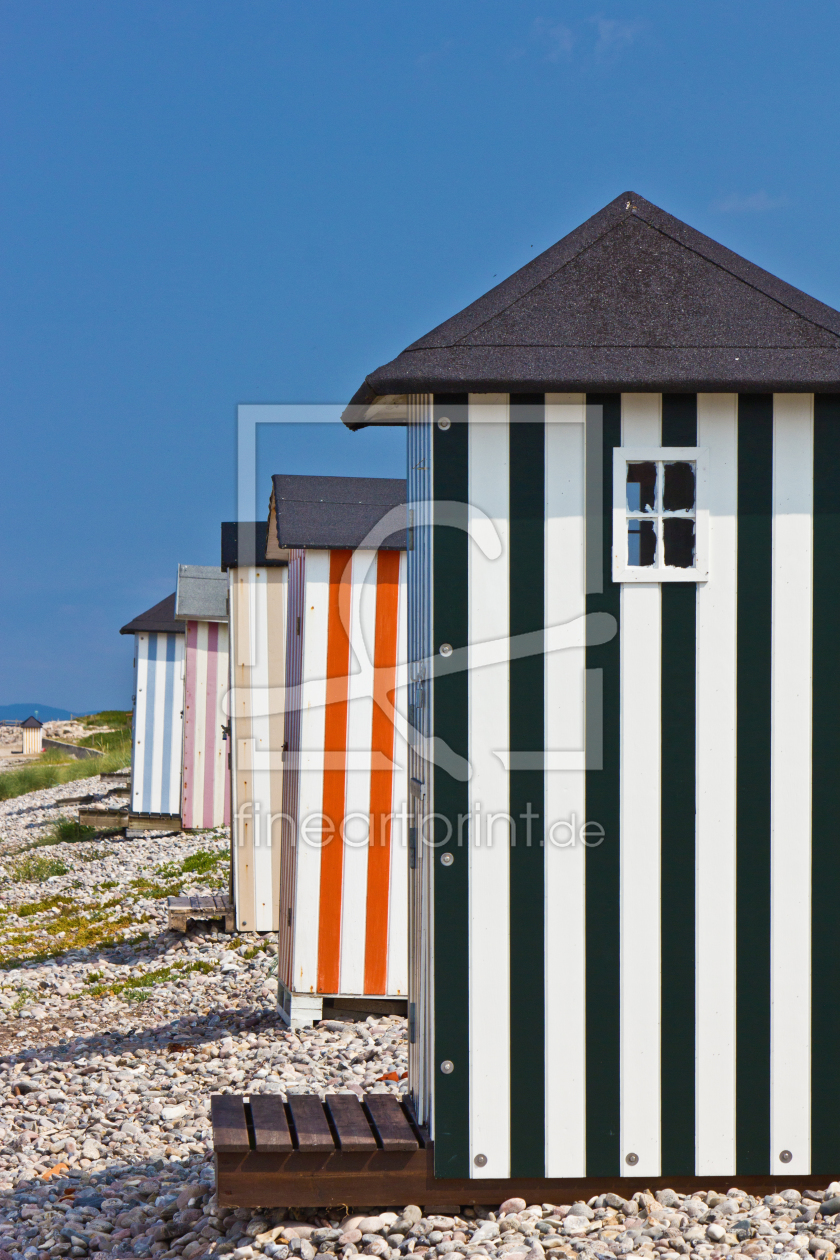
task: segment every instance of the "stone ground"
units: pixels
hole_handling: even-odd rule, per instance
[[[0,1260],[45,1260],[49,1257],[230,1257],[313,1260],[317,1253],[383,1257],[460,1255],[515,1260],[635,1256],[642,1260],[712,1260],[762,1257],[831,1260],[840,1238],[840,1183],[802,1196],[796,1188],[758,1200],[733,1187],[726,1196],[711,1191],[684,1196],[669,1190],[625,1198],[608,1193],[584,1203],[527,1205],[521,1199],[475,1209],[454,1205],[425,1214],[419,1205],[373,1215],[217,1208],[208,1115],[210,1093],[392,1091],[405,1089],[405,1020],[324,1021],[316,1028],[287,1032],[276,1014],[275,947],[270,937],[221,934],[210,923],[184,937],[166,930],[165,897],[172,892],[210,892],[225,881],[228,847],[226,832],[135,839],[92,837],[62,822],[74,813],[60,798],[106,791],[95,777],[0,803]]]

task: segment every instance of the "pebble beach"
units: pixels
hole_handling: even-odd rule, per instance
[[[395,1017],[323,1021],[315,1027],[288,1031],[276,1012],[276,946],[270,935],[226,935],[209,922],[184,935],[167,931],[166,896],[217,891],[226,883],[229,839],[226,831],[135,838],[73,835],[68,795],[107,795],[95,776],[0,803],[0,1260],[46,1260],[50,1256],[199,1258],[226,1254],[240,1260],[263,1254],[273,1260],[334,1254],[346,1260],[359,1253],[394,1260],[404,1255],[499,1257],[609,1257],[636,1254],[644,1260],[811,1256],[831,1260],[840,1241],[840,1183],[755,1198],[740,1189],[600,1195],[587,1203],[531,1204],[515,1199],[479,1207],[409,1205],[384,1212],[365,1204],[339,1210],[223,1209],[216,1204],[209,1111],[212,1093],[402,1092],[406,1087],[407,1053],[405,1020]]]

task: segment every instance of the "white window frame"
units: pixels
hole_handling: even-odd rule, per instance
[[[708,448],[694,447],[613,447],[613,527],[612,576],[615,583],[702,582],[708,580],[708,498],[707,494]],[[628,520],[640,518],[628,512],[626,493],[627,465],[633,462],[694,462],[696,471],[695,504],[695,564],[691,569],[664,565],[664,540],[660,532],[657,537],[657,564],[653,566],[629,566],[628,561]],[[657,478],[657,494],[661,495],[663,487]],[[659,511],[649,519],[663,519]]]

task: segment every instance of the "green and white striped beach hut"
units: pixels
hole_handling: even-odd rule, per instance
[[[420,1117],[432,1125],[437,1177],[505,1178],[835,1175],[840,1165],[840,1095],[834,1085],[840,1038],[840,315],[629,192],[497,287],[370,375],[344,414],[347,424],[403,423],[408,426],[412,836],[412,1033],[410,1086]]]

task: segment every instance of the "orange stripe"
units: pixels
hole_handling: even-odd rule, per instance
[[[322,811],[328,821],[323,823],[320,877],[318,963],[318,992],[337,993],[339,984],[343,847],[339,831],[344,814],[346,771],[342,769],[324,769]],[[328,613],[327,666],[324,753],[346,753],[347,728],[350,612],[352,551],[343,550],[331,552]]]
[[[371,772],[370,797],[371,826],[368,868],[364,987],[366,994],[385,994],[387,979],[388,919],[391,842],[391,822],[393,770],[373,768]],[[400,552],[380,552],[377,562],[377,591],[374,660],[374,700],[371,742],[373,756],[381,752],[390,762],[393,757],[395,731],[392,717],[396,682]]]

